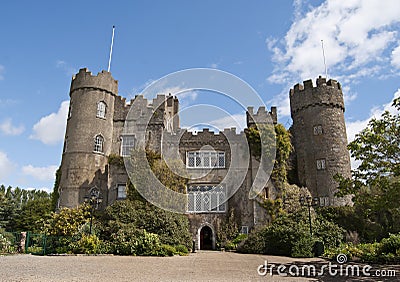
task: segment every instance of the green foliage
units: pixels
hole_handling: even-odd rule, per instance
[[[160,255],[161,254],[165,256],[172,256],[177,252],[175,247],[168,245],[165,244],[161,245]]]
[[[257,227],[251,231],[246,239],[240,242],[237,246],[237,251],[241,253],[263,254],[265,253],[266,247],[266,241],[264,237],[265,227],[266,226],[262,227]]]
[[[399,254],[400,256],[400,233],[396,234],[389,234],[391,235],[387,238],[382,239],[381,243],[380,248],[379,247],[380,252],[385,253]]]
[[[4,185],[0,185],[0,227],[10,231],[37,231],[40,227],[40,221],[51,213],[51,195],[44,191],[36,190],[26,190],[18,188],[13,189],[10,185],[6,189]]]
[[[265,198],[267,199],[262,199],[261,202],[258,202],[267,212],[270,216],[273,221],[276,217],[278,215],[283,212],[283,203],[282,199],[278,198],[277,199]]]
[[[86,205],[79,206],[81,207],[71,209],[69,208],[63,208],[57,213],[53,213],[49,219],[45,223],[44,231],[46,235],[65,236],[72,236],[79,232],[79,231],[88,221],[90,217],[90,207]]]
[[[305,234],[302,234],[302,235],[298,240],[294,241],[291,251],[291,256],[294,257],[314,257],[313,248],[316,241],[314,238]]]
[[[155,160],[152,165],[151,168],[154,174],[163,185],[168,188],[176,192],[181,193],[186,193],[186,188],[188,181],[188,177],[184,177],[181,175],[185,175],[185,168],[180,160],[172,161],[171,160],[170,164],[173,168],[173,170],[179,172],[178,174],[174,173],[164,160]]]
[[[187,255],[189,252],[188,248],[184,245],[180,245],[182,244],[175,246],[176,254],[180,255],[181,256]]]
[[[120,167],[124,167],[124,158],[121,156],[117,154],[110,154],[108,157],[108,164],[113,165]]]
[[[355,261],[360,260],[364,262],[381,263],[400,263],[400,233],[397,234],[391,234],[388,238],[384,238],[381,242],[368,243],[364,243],[355,245],[351,243],[341,244],[339,247],[326,249],[324,256],[330,259],[335,259],[338,254],[344,254],[351,260]]]
[[[78,240],[70,243],[69,248],[71,249],[72,253],[81,254],[96,254],[100,253],[101,240],[95,235],[93,234],[82,234],[81,238]]]
[[[12,234],[7,232],[3,229],[0,229],[0,254],[11,253],[12,253],[15,251],[15,247],[13,243],[14,243],[14,239]]]
[[[235,215],[235,211],[234,208],[230,208],[227,216],[225,220],[222,220],[218,219],[216,223],[217,247],[222,248],[229,249],[229,245],[233,244],[232,243],[231,241],[238,235],[239,231],[239,227],[240,223],[238,223],[236,219],[239,218]]]
[[[123,226],[125,227],[112,234],[110,242],[112,247],[112,253],[120,255],[141,255],[150,256],[165,255],[166,250],[162,246],[159,238],[157,234],[150,233],[143,229],[136,229],[132,226]]]
[[[343,228],[349,232],[354,232],[358,235],[361,242],[373,242],[380,239],[384,237],[384,230],[382,226],[377,223],[370,220],[366,220],[363,208],[358,205],[353,206],[346,206],[338,207],[332,206],[319,208],[318,213],[327,220],[333,222]]]
[[[282,124],[278,124],[275,126],[276,140],[276,156],[273,170],[272,174],[272,178],[279,188],[285,183],[287,182],[287,176],[289,168],[289,164],[288,162],[290,154],[293,149],[291,142],[291,136],[289,132],[285,128]]]
[[[225,247],[224,245],[225,250],[237,250],[237,249],[241,242],[247,239],[247,234],[238,234],[233,240],[229,240],[225,243]]]
[[[287,175],[289,167],[288,159],[293,148],[291,144],[290,135],[289,131],[287,131],[283,125],[277,124],[274,128],[274,133],[269,126],[264,127],[260,136],[260,130],[254,127],[250,127],[245,131],[251,154],[258,160],[260,160],[263,147],[264,145],[264,153],[267,159],[274,159],[272,175],[275,185],[279,188],[287,182]],[[272,143],[276,144],[275,151],[275,156],[269,156],[271,145]]]
[[[29,231],[35,233],[39,233],[43,228],[43,221],[50,218],[52,209],[52,203],[50,198],[40,198],[29,201],[21,208],[20,214],[16,215],[14,223],[15,223],[15,231]]]
[[[189,223],[187,217],[181,214],[177,214],[163,210],[147,202],[139,200],[127,200],[123,201],[118,201],[106,208],[106,210],[102,219],[102,225],[100,228],[102,232],[102,238],[105,240],[120,229],[123,228],[132,229],[134,233],[137,229],[146,230],[147,232],[157,234],[162,244],[175,245],[182,244],[190,248],[191,244],[191,236],[189,232]]]
[[[250,233],[248,239],[239,245],[238,251],[249,253],[260,253],[276,255],[281,255],[299,257],[308,257],[313,256],[315,242],[320,241],[327,247],[336,245],[343,241],[344,230],[335,224],[328,221],[321,217],[317,217],[313,214],[313,236],[310,235],[308,220],[308,215],[305,211],[291,214],[281,214],[269,225]]]
[[[400,232],[400,212],[398,195],[400,194],[400,113],[392,114],[387,111],[380,117],[372,119],[364,130],[357,134],[355,139],[348,146],[352,157],[360,163],[359,167],[352,172],[352,179],[346,179],[339,175],[335,177],[339,184],[339,191],[338,196],[348,195],[349,194],[354,195],[353,199],[356,212],[361,216],[366,225],[375,227],[375,232],[368,232],[370,236],[362,236],[363,241],[373,241],[388,236],[389,233],[395,233]],[[398,98],[393,101],[393,106],[400,110],[400,103]]]

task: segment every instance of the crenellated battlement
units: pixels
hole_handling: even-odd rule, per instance
[[[266,110],[264,106],[259,107],[256,113],[254,113],[254,107],[249,106],[247,109],[246,113],[246,117],[247,127],[250,127],[255,125],[256,124],[270,124],[271,122],[276,125],[277,121],[277,108],[275,107],[271,107],[271,111],[269,112]]]
[[[313,81],[309,80],[303,81],[303,84],[296,84],[292,90],[291,88],[289,93],[290,99],[290,103],[292,116],[299,111],[306,108],[316,106],[325,106],[336,107],[345,110],[342,89],[340,83],[335,80],[331,79],[327,81],[325,80],[327,79],[320,76],[316,81],[316,86],[313,85]]]
[[[91,88],[104,91],[116,96],[118,95],[118,81],[112,77],[111,73],[104,70],[96,75],[92,75],[92,73],[86,68],[84,68],[79,70],[77,74],[73,76],[71,83],[70,94],[75,91],[79,89],[84,89]]]

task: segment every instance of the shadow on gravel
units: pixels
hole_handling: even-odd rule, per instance
[[[352,262],[350,263],[340,264],[336,262],[322,261],[307,262],[301,261],[295,261],[285,264],[276,263],[268,261],[267,268],[261,269],[268,276],[272,274],[273,278],[282,277],[306,277],[313,281],[324,281],[328,282],[345,281],[359,282],[376,281],[400,281],[400,265],[384,265],[357,263]]]

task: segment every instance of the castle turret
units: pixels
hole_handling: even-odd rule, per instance
[[[335,198],[334,194],[337,190],[338,184],[333,178],[335,174],[340,174],[346,177],[350,177],[350,157],[347,148],[347,139],[344,115],[345,110],[342,90],[340,83],[334,80],[326,81],[325,78],[320,77],[316,80],[317,84],[314,88],[312,80],[303,81],[303,85],[297,84],[290,91],[290,97],[291,115],[293,120],[293,124],[291,130],[297,162],[297,169],[299,184],[307,187],[314,197],[319,197],[322,205],[341,205],[346,203],[345,199]]]
[[[72,79],[70,90],[70,102],[61,167],[61,176],[59,189],[60,193],[59,207],[75,207],[82,203],[85,196],[88,195],[90,188],[97,187],[100,191],[101,195],[105,198],[107,197],[107,169],[108,157],[112,149],[114,104],[118,91],[118,82],[114,80],[109,72],[103,71],[96,76],[92,75],[87,69],[82,69]]]
[[[273,124],[277,124],[277,108],[275,107],[271,107],[271,112],[267,111],[264,106],[259,107],[256,113],[254,113],[254,108],[251,106],[247,107],[246,116],[247,127],[249,128],[255,126],[257,125],[255,124],[269,124],[272,122]]]

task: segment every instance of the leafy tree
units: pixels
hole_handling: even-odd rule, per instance
[[[359,167],[352,172],[352,179],[346,179],[339,175],[335,177],[339,183],[339,191],[338,196],[352,194],[355,205],[354,210],[363,216],[364,220],[368,223],[382,225],[382,230],[377,232],[374,239],[379,239],[383,237],[387,237],[390,232],[395,233],[400,231],[400,199],[398,196],[400,193],[400,113],[394,114],[387,111],[382,114],[380,118],[375,118],[371,120],[366,128],[356,135],[356,139],[348,145],[352,157],[360,163]],[[400,112],[400,99],[398,98],[393,101],[393,106]]]
[[[43,198],[39,198],[29,201],[24,205],[23,205],[19,214],[15,218],[15,231],[30,231],[34,233],[39,233],[43,228],[43,221],[51,217],[52,206],[50,197]]]

